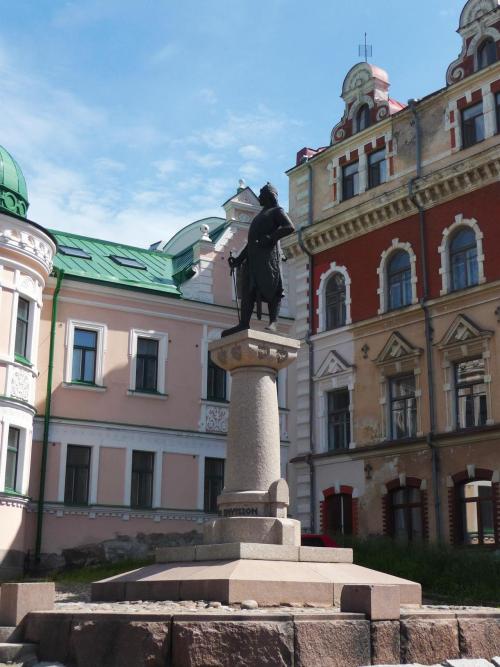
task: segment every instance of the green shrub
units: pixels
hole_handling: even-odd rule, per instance
[[[439,544],[416,543],[408,544],[382,537],[362,539],[349,539],[337,537],[337,543],[354,547],[354,562],[359,565],[382,571],[421,583],[424,596],[434,601],[450,602],[455,604],[500,605],[500,553],[478,547],[460,548]]]

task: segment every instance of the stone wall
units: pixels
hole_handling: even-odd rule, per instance
[[[364,615],[325,611],[317,613],[295,613],[187,614],[94,612],[90,613],[33,612],[26,617],[22,629],[24,641],[39,643],[39,658],[43,660],[58,660],[71,667],[225,667],[350,667],[359,667],[372,664],[434,664],[455,658],[481,658],[489,660],[500,654],[500,611],[416,611],[402,614],[400,621],[384,621],[370,622]]]

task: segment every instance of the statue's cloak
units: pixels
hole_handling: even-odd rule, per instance
[[[270,302],[283,297],[283,287],[281,271],[281,250],[279,241],[274,243],[269,243],[269,238],[273,238],[275,232],[281,227],[290,228],[290,221],[281,206],[265,209],[258,213],[251,223],[248,235],[246,271],[248,276],[242,276],[243,282],[247,284],[249,290],[255,289],[257,302],[261,301]]]

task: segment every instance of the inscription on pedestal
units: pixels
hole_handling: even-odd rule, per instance
[[[219,510],[219,516],[227,517],[236,516],[259,516],[258,507],[234,507],[232,508],[224,508],[223,510]]]

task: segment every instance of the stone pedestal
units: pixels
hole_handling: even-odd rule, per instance
[[[277,391],[277,372],[291,364],[296,359],[299,341],[260,331],[246,330],[209,344],[209,348],[213,362],[231,373],[232,379],[224,489],[218,500],[220,518],[206,524],[204,532],[204,541],[208,543],[247,542],[296,545],[300,544],[300,522],[286,518],[289,501],[288,485],[280,474],[280,436]]]
[[[246,330],[211,343],[209,348],[214,362],[231,373],[232,383],[224,490],[218,498],[219,517],[204,525],[204,545],[157,549],[157,564],[92,584],[92,600],[217,600],[223,603],[236,603],[250,598],[262,605],[276,605],[284,603],[339,605],[343,588],[346,584],[391,585],[397,589],[402,603],[420,604],[421,590],[419,584],[354,565],[352,549],[300,547],[300,522],[286,517],[289,500],[288,484],[280,476],[280,436],[276,381],[277,371],[293,363],[300,345],[298,341],[260,331]]]

